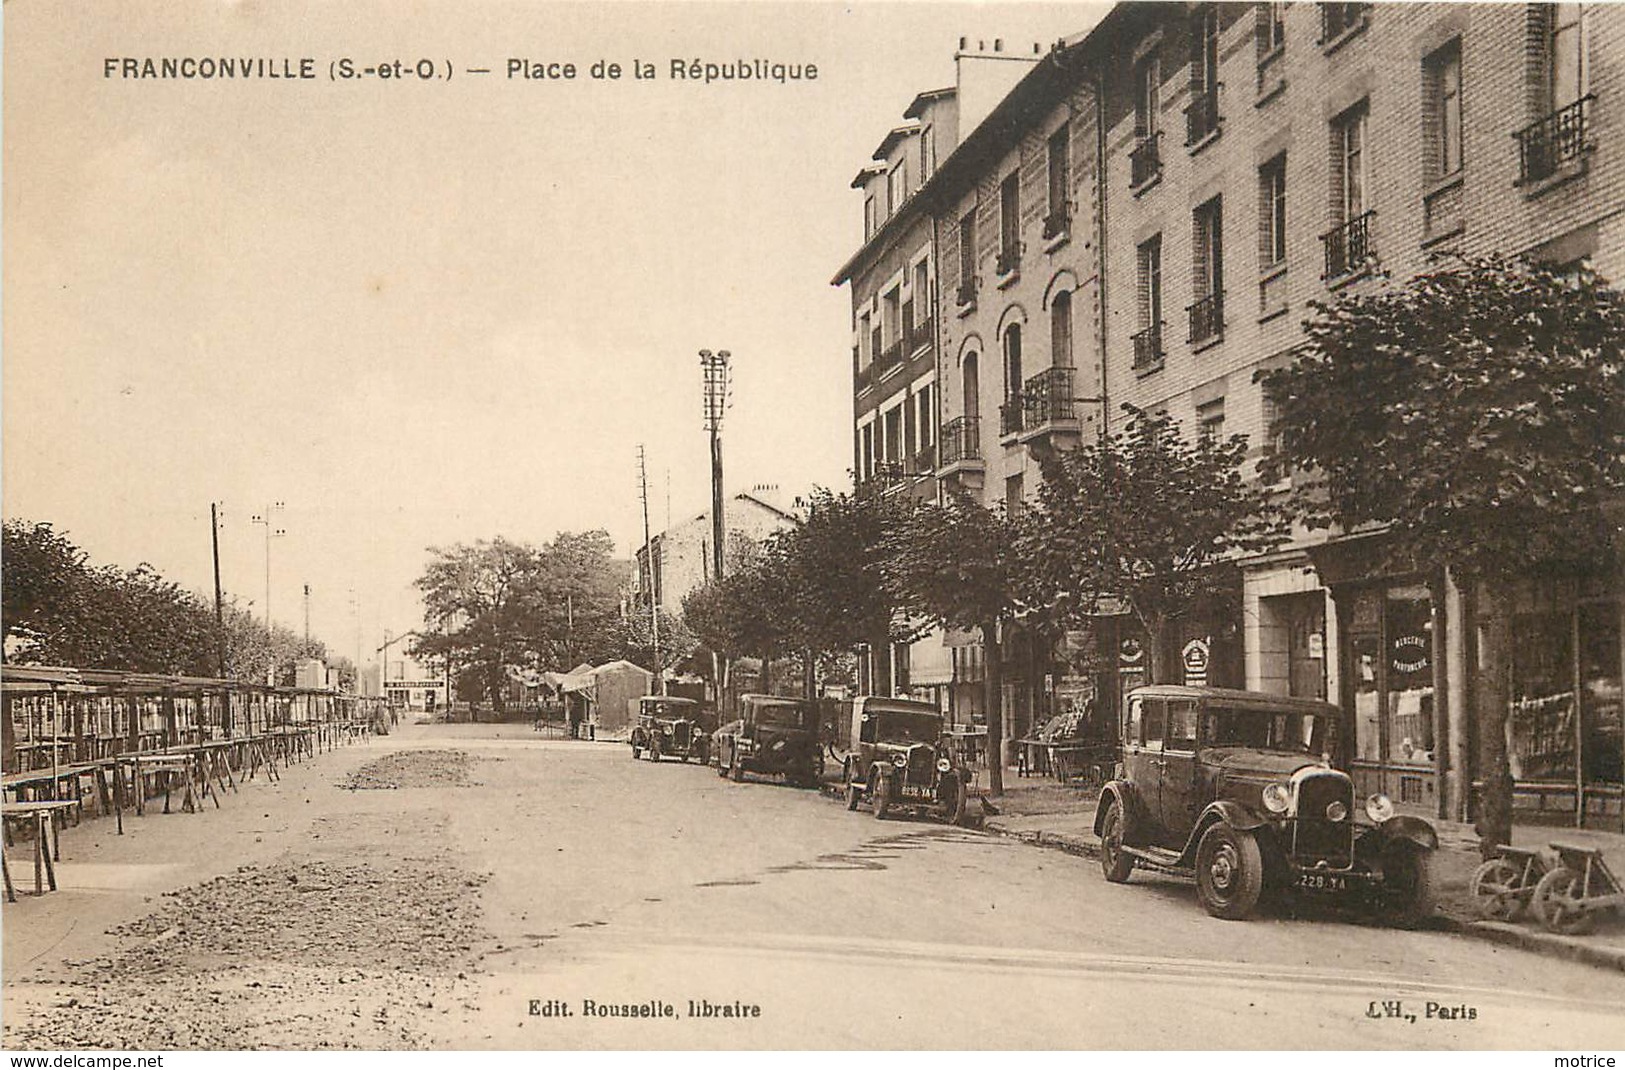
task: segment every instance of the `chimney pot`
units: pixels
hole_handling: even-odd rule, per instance
[[[968,43],[968,38],[962,35],[959,39],[959,50],[963,51],[967,49]]]
[[[994,41],[994,52],[1002,52],[1003,40],[996,38]]]

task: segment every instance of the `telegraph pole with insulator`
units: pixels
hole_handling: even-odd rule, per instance
[[[724,568],[724,528],[722,477],[722,458],[720,432],[724,413],[730,402],[730,353],[724,349],[719,351],[699,350],[703,374],[705,423],[710,436],[712,491],[712,573],[714,579],[721,580]]]

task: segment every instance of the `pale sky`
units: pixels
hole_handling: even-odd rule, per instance
[[[311,585],[311,633],[348,655],[420,623],[414,580],[429,546],[501,535],[540,544],[558,531],[607,527],[624,556],[642,539],[635,447],[648,450],[654,529],[676,519],[707,508],[708,475],[697,350],[729,348],[737,372],[723,442],[729,492],[772,481],[794,495],[816,484],[847,487],[850,458],[849,295],[827,282],[861,241],[861,202],[847,184],[918,91],[952,85],[957,38],[1001,38],[1020,51],[1086,29],[1101,9],[1084,4],[262,2],[7,0],[4,6],[4,516],[55,523],[102,564],[149,563],[195,590],[210,590],[209,501],[225,502],[222,572],[226,591],[263,614],[265,541],[248,517],[275,499],[286,503],[271,551],[273,617],[300,630],[302,584]],[[128,80],[104,78],[104,60],[124,56],[313,58],[316,80]],[[817,64],[817,81],[692,83],[669,77],[673,58]],[[357,66],[432,58],[452,79],[329,81],[330,64],[349,56]],[[576,81],[509,80],[508,59],[576,63]],[[621,62],[621,81],[590,79],[596,59]],[[634,80],[632,59],[656,63],[658,79]]]

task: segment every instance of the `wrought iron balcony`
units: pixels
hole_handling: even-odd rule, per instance
[[[979,417],[973,416],[960,416],[945,422],[940,429],[939,452],[941,467],[947,467],[981,459]]]
[[[1191,100],[1184,109],[1187,122],[1187,146],[1193,146],[1217,131],[1220,123],[1219,102],[1220,85],[1216,83],[1210,88],[1193,88]]]
[[[1062,202],[1044,219],[1042,236],[1046,241],[1057,237],[1069,231],[1071,219],[1071,205],[1067,202]]]
[[[917,451],[912,459],[912,471],[918,475],[931,475],[934,471],[937,461],[937,452],[935,446],[927,445],[922,447]]]
[[[1023,395],[1018,391],[1007,398],[1000,408],[1000,433],[1002,437],[1019,433],[1023,428],[1023,421],[1025,405]]]
[[[875,362],[875,366],[877,375],[884,375],[894,368],[901,365],[903,356],[903,341],[898,340],[881,351]]]
[[[1321,236],[1325,253],[1325,279],[1336,279],[1359,269],[1377,255],[1371,236],[1370,223],[1375,212],[1371,209]]]
[[[1520,184],[1540,181],[1554,174],[1565,165],[1581,159],[1596,148],[1591,139],[1590,112],[1594,94],[1589,94],[1519,131],[1514,135],[1519,142]]]
[[[1223,291],[1217,291],[1199,300],[1187,308],[1189,316],[1189,342],[1198,343],[1221,336],[1224,324],[1223,315]]]
[[[934,319],[926,318],[910,325],[907,335],[906,346],[908,352],[913,353],[932,344],[934,340]]]
[[[961,307],[969,305],[975,300],[976,290],[976,277],[973,275],[962,278],[956,290],[956,304]]]
[[[1055,367],[1039,373],[1027,379],[1022,390],[1024,405],[1024,430],[1033,431],[1057,422],[1076,420],[1075,402],[1073,390],[1074,368]]]
[[[1021,246],[1019,242],[1001,250],[996,260],[996,273],[1001,276],[1007,275],[1018,269],[1021,258]]]
[[[1320,3],[1322,31],[1321,44],[1328,44],[1359,26],[1363,25],[1367,15],[1368,3]]]
[[[875,374],[874,365],[871,364],[857,368],[855,375],[855,392],[861,392],[873,386]]]
[[[1135,147],[1130,153],[1131,173],[1131,187],[1142,186],[1157,176],[1161,170],[1160,147],[1160,132],[1151,132],[1140,137]]]
[[[880,461],[875,463],[873,473],[870,477],[870,481],[881,486],[888,486],[902,481],[906,474],[903,463],[899,462]]]
[[[1161,322],[1147,327],[1132,336],[1134,351],[1132,369],[1140,370],[1160,364],[1164,357]]]

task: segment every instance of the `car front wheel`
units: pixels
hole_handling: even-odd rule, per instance
[[[1210,915],[1227,920],[1240,920],[1251,916],[1259,903],[1263,882],[1263,859],[1256,836],[1248,831],[1235,829],[1224,822],[1218,822],[1209,828],[1200,841],[1196,857],[1196,877],[1200,902]]]
[[[878,820],[885,820],[892,806],[894,790],[892,778],[882,774],[877,774],[871,786],[871,794],[873,805],[873,816]]]
[[[730,764],[729,773],[730,779],[736,782],[742,782],[744,778],[744,767],[736,748],[730,750]]]
[[[1121,806],[1115,800],[1107,803],[1107,811],[1102,826],[1100,859],[1103,876],[1110,882],[1119,883],[1127,881],[1134,867],[1134,859],[1123,850],[1125,830],[1125,822]]]
[[[1406,842],[1389,847],[1383,858],[1385,914],[1388,923],[1399,928],[1414,928],[1433,915],[1436,903],[1432,851]]]
[[[718,751],[717,770],[719,777],[726,777],[728,774],[728,765],[723,761],[723,757],[726,752],[720,745]]]

